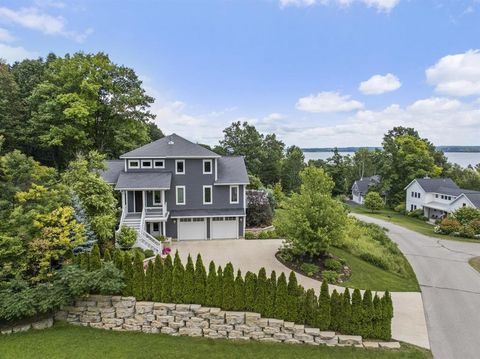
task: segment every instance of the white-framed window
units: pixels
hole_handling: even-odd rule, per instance
[[[153,204],[156,205],[161,205],[162,203],[161,195],[161,191],[153,191]]]
[[[238,204],[239,202],[239,186],[230,186],[230,204]]]
[[[203,160],[203,174],[212,174],[212,160],[210,159],[205,159],[207,160]]]
[[[128,167],[132,169],[136,169],[140,168],[140,161],[138,160],[128,160]]]
[[[165,168],[165,160],[161,159],[158,159],[153,161],[153,167],[156,168]]]
[[[176,186],[176,204],[179,205],[185,205],[186,203],[186,195],[185,186]]]
[[[141,160],[141,166],[142,170],[144,168],[152,168],[152,161],[150,160]]]
[[[203,186],[203,204],[211,204],[213,203],[213,199],[212,186],[210,185],[206,185],[208,186]]]
[[[185,160],[175,160],[175,173],[178,174],[185,174]]]

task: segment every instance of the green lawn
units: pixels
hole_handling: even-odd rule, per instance
[[[348,206],[351,212],[370,216],[376,218],[380,219],[396,224],[424,235],[444,239],[477,243],[480,243],[479,240],[457,237],[435,233],[434,230],[434,226],[427,223],[421,220],[414,218],[409,217],[401,214],[392,210],[386,209],[373,213],[362,206]]]
[[[32,331],[0,337],[0,358],[5,359],[44,359],[61,359],[65,358],[86,359],[98,358],[105,359],[111,358],[120,359],[124,358],[145,359],[149,358],[176,359],[187,358],[191,359],[202,358],[231,358],[280,359],[284,358],[347,359],[381,359],[408,358],[413,359],[432,358],[429,351],[424,350],[405,345],[402,350],[361,349],[342,347],[335,348],[322,346],[321,347],[280,344],[270,344],[254,342],[235,342],[224,340],[217,340],[198,338],[176,337],[157,334],[148,334],[132,332],[119,332],[58,324],[53,328],[41,331]]]
[[[470,266],[472,267],[479,272],[480,272],[480,257],[473,257],[475,258],[471,258],[469,261]]]
[[[420,289],[415,275],[410,266],[409,277],[403,277],[391,272],[386,271],[371,264],[341,249],[333,247],[330,247],[329,251],[335,255],[344,259],[345,259],[352,272],[350,279],[339,285],[347,287],[362,289],[368,289],[376,291],[384,291],[387,289],[390,291],[420,291]]]

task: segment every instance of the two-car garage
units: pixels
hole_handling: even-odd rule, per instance
[[[217,239],[235,239],[239,238],[239,217],[230,216],[232,217],[199,217],[179,218],[177,222],[177,236],[178,240],[194,240]]]

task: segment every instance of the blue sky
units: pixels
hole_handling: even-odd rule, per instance
[[[222,135],[222,129],[233,121],[246,119],[264,133],[274,132],[289,145],[294,144],[305,147],[379,145],[384,132],[395,125],[413,126],[436,144],[480,145],[480,46],[480,0],[348,0],[128,1],[71,1],[53,0],[1,1],[0,5],[0,56],[10,62],[27,57],[44,56],[50,52],[61,54],[78,51],[108,53],[114,62],[134,68],[141,77],[148,92],[157,99],[151,110],[156,113],[158,125],[166,132],[175,132],[196,141],[215,143]]]

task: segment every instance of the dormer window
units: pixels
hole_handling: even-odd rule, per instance
[[[165,168],[165,162],[162,158],[162,160],[154,160],[153,162],[154,164],[154,168]]]
[[[176,160],[175,163],[176,174],[185,174],[185,160]]]
[[[212,174],[212,160],[210,159],[208,160],[203,160],[203,174]]]
[[[141,163],[141,168],[152,168],[152,161],[150,160],[142,160]]]
[[[140,168],[140,162],[137,160],[128,160],[128,167],[131,169],[136,169]]]

